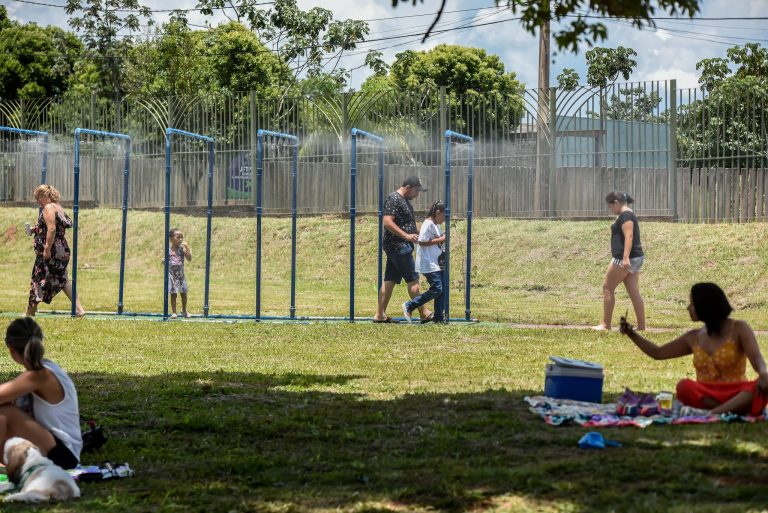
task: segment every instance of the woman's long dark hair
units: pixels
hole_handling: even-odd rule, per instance
[[[30,317],[24,317],[13,320],[8,327],[6,332],[5,341],[7,345],[18,353],[32,370],[39,370],[43,368],[42,359],[44,354],[43,337],[43,333],[39,325]]]
[[[724,291],[717,284],[706,282],[702,282],[692,286],[690,294],[692,303],[698,319],[705,323],[708,335],[720,334],[723,324],[733,311]]]

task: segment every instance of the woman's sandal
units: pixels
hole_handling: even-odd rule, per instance
[[[383,319],[373,319],[373,323],[398,323],[398,321],[388,316]]]
[[[432,313],[431,313],[425,318],[420,320],[421,324],[426,324],[434,321],[434,312]]]

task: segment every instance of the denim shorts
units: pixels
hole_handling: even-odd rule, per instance
[[[398,246],[392,251],[386,252],[387,260],[384,275],[384,281],[391,281],[398,285],[403,279],[407,283],[418,281],[419,275],[415,269],[415,262],[413,256],[413,244],[405,242]]]
[[[639,272],[644,262],[644,255],[639,257],[631,258],[629,260],[630,264],[629,267],[628,272],[635,273]],[[622,259],[616,258],[611,259],[611,264],[621,267]]]

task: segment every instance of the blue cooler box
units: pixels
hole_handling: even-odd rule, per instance
[[[546,365],[544,395],[548,397],[598,403],[602,403],[602,389],[604,377],[602,366],[596,363],[551,356],[549,357],[553,363]]]

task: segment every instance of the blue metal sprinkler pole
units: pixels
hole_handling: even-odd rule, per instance
[[[382,250],[383,228],[383,207],[384,199],[383,195],[384,179],[384,139],[377,135],[354,128],[352,129],[353,151],[353,164],[356,174],[356,137],[366,138],[374,141],[379,145],[378,166],[378,180],[379,184],[378,193],[378,254],[377,287],[377,295],[381,289],[382,283],[382,271],[383,267]],[[350,314],[350,318],[354,317]]]
[[[355,264],[356,214],[356,185],[357,163],[356,149],[357,143],[357,128],[351,129],[351,158],[350,181],[350,256],[349,295],[349,316],[350,322],[354,322],[355,296]]]
[[[383,253],[381,245],[383,244],[383,210],[384,166],[384,148],[383,139],[379,139],[378,165],[379,181],[379,190],[380,210],[381,214],[379,218],[379,242],[378,267],[378,275],[379,279],[377,293],[378,294],[382,286],[382,271],[383,263],[382,261]]]
[[[173,134],[208,142],[208,180],[206,224],[206,249],[204,287],[203,316],[208,318],[209,308],[211,246],[213,202],[213,178],[215,163],[215,139],[195,133],[173,128],[166,128],[166,190],[165,257],[164,313],[164,317],[168,317],[168,283],[169,263],[170,211],[171,141]]]
[[[127,206],[127,182],[130,169],[130,158],[131,140],[130,136],[124,134],[80,128],[75,128],[74,191],[74,200],[73,209],[74,221],[73,225],[72,272],[72,299],[71,314],[74,318],[76,314],[77,280],[77,266],[79,219],[79,185],[80,163],[80,134],[89,134],[101,137],[108,137],[120,139],[127,141],[127,146],[124,169],[123,219],[122,223],[120,277],[118,304],[118,310],[121,310],[123,288],[125,241]]]
[[[445,132],[446,144],[445,142],[446,193],[446,266],[445,273],[446,319],[449,319],[450,269],[450,204],[451,194],[450,187],[451,165],[451,141],[454,139],[470,144],[468,155],[469,160],[468,165],[468,222],[467,245],[467,265],[465,279],[466,290],[465,293],[465,316],[466,320],[470,320],[470,306],[471,250],[471,230],[473,199],[473,153],[474,139],[466,135],[448,130]]]
[[[256,312],[255,310],[256,319],[260,319],[261,301],[261,256],[262,234],[262,185],[263,163],[263,132],[259,130],[257,136],[257,157],[256,178],[257,182],[256,201],[257,226],[256,271]]]
[[[465,320],[468,321],[471,319],[470,307],[471,289],[471,265],[472,247],[471,243],[472,239],[473,203],[473,166],[474,140],[469,145],[468,160],[468,187],[467,192],[468,196],[467,203],[467,219],[466,260],[465,289]]]
[[[49,136],[48,132],[41,131],[20,129],[11,127],[0,126],[0,132],[5,132],[19,134],[41,136],[43,137],[44,145],[42,160],[40,184],[46,184],[47,178],[48,141]],[[38,212],[42,212],[42,207],[40,207]]]
[[[377,296],[380,292],[382,287],[383,277],[383,214],[384,192],[384,173],[383,166],[379,166],[378,175],[378,240],[377,263]]]
[[[291,281],[291,293],[290,318],[294,320],[296,307],[295,305],[296,285],[296,267],[297,259],[296,248],[297,244],[296,240],[297,232],[297,191],[298,183],[297,179],[298,169],[298,140],[294,140],[291,171],[292,177],[292,238]]]
[[[72,267],[72,283],[71,312],[71,316],[75,318],[76,312],[77,284],[77,268],[78,247],[79,189],[80,159],[80,129],[76,127],[75,132],[74,178],[73,217],[74,215],[73,230]]]
[[[126,241],[127,229],[128,198],[129,188],[130,161],[132,141],[128,138],[125,142],[124,171],[123,174],[123,190],[122,213],[121,239],[120,262],[119,285],[118,304],[117,313],[122,314],[124,306],[124,288],[125,266]]]
[[[163,319],[168,319],[169,285],[168,281],[169,273],[169,254],[170,246],[169,239],[170,235],[171,183],[171,137],[172,131],[169,127],[166,131],[165,182],[164,233],[164,274],[163,279],[164,283],[163,288],[164,293],[163,304]]]
[[[269,137],[289,140],[293,146],[292,165],[292,249],[291,272],[291,295],[290,318],[295,318],[295,292],[296,270],[296,237],[297,203],[298,145],[298,138],[290,134],[283,133],[260,129],[257,133],[257,221],[257,255],[256,272],[257,276],[256,307],[256,318],[260,319],[261,291],[261,249],[262,244],[261,231],[262,205],[263,146],[263,137]]]
[[[204,297],[203,316],[208,318],[209,310],[210,267],[211,263],[211,245],[212,225],[213,203],[213,181],[215,158],[214,149],[215,145],[213,140],[208,142],[208,158],[209,162],[208,171],[208,193],[207,216],[206,247],[205,281],[204,290]]]
[[[451,203],[451,137],[448,130],[445,135],[445,216],[445,233],[446,237],[445,246],[444,292],[445,300],[445,308],[444,317],[446,321],[450,320],[450,253]]]

